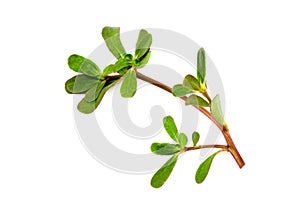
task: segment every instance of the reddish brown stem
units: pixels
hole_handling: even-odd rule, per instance
[[[195,105],[194,107],[204,114],[207,117],[219,128],[223,135],[226,141],[228,146],[228,150],[232,155],[240,168],[242,168],[245,164],[245,163],[238,151],[234,143],[228,130],[222,125],[218,122],[216,120],[209,111],[202,107],[198,106]],[[153,79],[138,72],[136,72],[137,78],[138,78],[149,83],[158,87],[172,94],[172,88],[160,82]],[[206,92],[204,95],[209,101],[211,101],[209,96]],[[180,98],[184,101],[186,101],[187,97],[185,96],[181,97]]]
[[[213,144],[211,145],[200,145],[191,147],[187,147],[183,150],[187,151],[196,150],[206,148],[220,148],[225,150],[228,151],[229,147],[225,145]]]

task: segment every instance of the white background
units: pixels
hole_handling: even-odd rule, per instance
[[[137,199],[188,198],[235,199],[274,198],[299,199],[298,185],[299,175],[299,102],[300,32],[299,23],[300,15],[298,1],[199,1],[179,3],[175,1],[83,1],[31,1],[1,1],[0,6],[1,97],[0,154],[0,199],[101,199],[108,198]],[[80,142],[74,124],[72,110],[72,96],[65,93],[63,82],[74,74],[67,68],[66,59],[72,53],[87,55],[102,42],[100,31],[106,25],[122,27],[122,31],[143,28],[164,28],[179,32],[191,38],[204,47],[216,65],[223,80],[227,101],[227,120],[233,134],[233,138],[246,162],[246,166],[241,171],[229,154],[220,155],[215,161],[207,180],[201,185],[194,184],[194,174],[199,162],[196,154],[192,153],[181,159],[167,183],[160,189],[152,189],[149,183],[152,174],[138,176],[119,173],[102,166],[89,155]]]

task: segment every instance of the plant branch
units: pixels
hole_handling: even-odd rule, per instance
[[[187,151],[196,150],[206,148],[220,148],[226,150],[227,152],[229,148],[230,147],[226,145],[212,144],[210,145],[201,145],[190,147],[185,147],[185,149],[183,150]]]
[[[234,143],[228,130],[214,118],[210,112],[204,108],[199,106],[194,105],[195,108],[201,112],[215,124],[220,130],[222,132],[225,139],[228,145],[228,150],[232,155],[240,168],[242,168],[245,164]],[[141,73],[137,72],[136,73],[137,78],[156,86],[172,94],[172,88],[171,88],[168,86]],[[184,101],[186,101],[187,97],[185,96],[181,97],[180,98]],[[210,99],[209,95],[206,93],[208,100]]]

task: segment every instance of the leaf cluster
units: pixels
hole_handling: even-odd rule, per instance
[[[158,143],[156,142],[151,145],[151,150],[154,154],[161,155],[167,155],[172,157],[152,176],[151,183],[152,187],[157,188],[161,187],[164,184],[171,174],[176,164],[180,154],[184,153],[187,149],[188,139],[187,135],[184,133],[179,133],[179,132],[173,118],[170,116],[166,116],[163,120],[164,127],[169,136],[173,141],[175,143]],[[197,183],[202,183],[205,179],[209,171],[212,162],[214,158],[218,153],[222,151],[221,149],[210,156],[201,164],[197,170],[195,175],[195,179]],[[199,141],[200,137],[199,133],[195,131],[192,135],[193,147],[195,147]]]
[[[112,87],[122,80],[120,91],[121,96],[126,98],[133,97],[136,92],[137,88],[136,70],[145,66],[149,61],[151,54],[150,47],[152,43],[152,35],[145,30],[142,29],[139,33],[136,45],[135,55],[127,54],[125,48],[124,48],[120,39],[120,27],[104,27],[102,31],[102,36],[105,41],[106,45],[110,51],[116,58],[116,62],[105,67],[102,73],[100,69],[94,62],[77,54],[71,55],[68,59],[68,64],[69,68],[76,72],[80,73],[66,81],[65,85],[65,89],[68,93],[75,94],[85,94],[85,97],[80,102],[77,107],[80,112],[88,114],[94,111],[100,103],[106,92]]]

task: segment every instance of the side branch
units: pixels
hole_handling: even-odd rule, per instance
[[[223,135],[227,143],[228,144],[227,149],[232,155],[240,168],[242,168],[245,164],[245,163],[238,151],[234,143],[228,130],[225,129],[223,125],[219,123],[216,120],[209,111],[202,107],[194,105],[195,108],[201,112],[208,118],[219,128]],[[136,74],[137,78],[156,86],[172,94],[172,88],[160,82],[142,74],[138,72],[136,72]],[[185,96],[181,97],[180,98],[184,101],[186,101],[187,97]],[[208,98],[209,99],[210,99],[208,94],[206,94]]]

